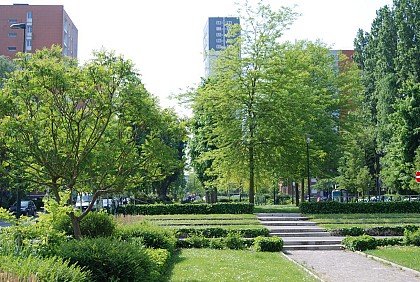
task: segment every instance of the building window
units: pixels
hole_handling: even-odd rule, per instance
[[[17,33],[13,32],[9,32],[11,33],[8,33],[8,37],[17,37]]]
[[[227,24],[232,24],[232,21],[227,21]]]
[[[17,23],[17,19],[8,19],[8,22],[11,23]]]
[[[26,39],[26,46],[27,48],[31,48],[32,46],[32,39]]]
[[[8,51],[16,51],[17,50],[15,46],[9,46],[8,49]]]
[[[220,21],[216,21],[216,25],[221,25],[223,23]]]
[[[221,37],[222,35],[222,33],[216,33],[216,37]]]
[[[32,11],[28,11],[27,14],[27,19],[32,19]]]
[[[32,33],[32,25],[27,25],[26,27],[26,31],[29,33]]]
[[[221,49],[222,47],[222,45],[218,44],[217,46],[216,44],[216,49]]]
[[[221,43],[222,41],[222,39],[216,39],[216,43]]]
[[[216,27],[216,31],[221,31],[222,29],[222,27]]]

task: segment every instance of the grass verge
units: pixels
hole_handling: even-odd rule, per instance
[[[420,272],[420,247],[408,246],[392,246],[394,247],[388,246],[390,247],[382,247],[372,250],[365,251],[366,254],[369,254],[386,260],[397,264],[405,267],[413,269]]]
[[[167,280],[172,282],[185,281],[256,281],[260,282],[277,281],[281,278],[281,281],[318,281],[292,262],[283,257],[280,253],[258,252],[249,251],[201,249],[182,249],[176,260],[172,270]]]
[[[254,213],[300,213],[300,212],[299,208],[294,205],[260,205],[262,206],[256,205],[258,206],[254,206]]]

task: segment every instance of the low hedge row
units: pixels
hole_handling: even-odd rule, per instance
[[[218,238],[227,236],[229,233],[234,232],[241,234],[241,236],[245,237],[252,238],[260,236],[268,236],[270,232],[266,227],[262,226],[257,226],[250,228],[232,229],[220,227],[210,227],[196,228],[192,227],[186,228],[180,228],[176,230],[177,238],[185,238],[198,235],[201,235],[207,238]]]
[[[259,236],[255,238],[243,238],[240,234],[230,233],[226,237],[220,238],[207,238],[201,235],[195,235],[187,238],[183,240],[179,240],[177,244],[177,248],[200,248],[223,249],[231,249],[242,250],[247,249],[254,250],[258,252],[280,252],[283,248],[284,243],[282,239],[278,237],[271,237]]]
[[[379,226],[365,229],[360,227],[340,228],[331,230],[330,232],[332,236],[359,236],[363,235],[380,236],[403,236],[406,229],[411,231],[416,230],[420,227],[417,225],[408,224],[410,225],[398,226]]]
[[[153,215],[176,214],[252,214],[254,210],[254,205],[247,203],[216,203],[214,204],[161,204],[131,205],[119,206],[117,210],[118,214],[131,215]]]
[[[420,246],[420,229],[405,229],[403,238],[376,238],[372,236],[366,234],[359,236],[348,236],[342,241],[342,245],[347,249],[354,251],[363,251],[371,249],[375,249],[377,247],[382,246],[405,245],[409,245]]]
[[[345,214],[360,213],[420,213],[420,201],[406,201],[384,202],[370,202],[350,203],[331,201],[327,201],[325,202],[304,202],[299,205],[300,213],[309,214],[334,214],[341,213]]]

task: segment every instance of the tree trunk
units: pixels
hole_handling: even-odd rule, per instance
[[[254,156],[254,149],[252,145],[249,148],[249,203],[254,204],[255,189],[254,180],[255,167]]]
[[[80,222],[80,218],[75,215],[74,212],[71,212],[67,214],[70,216],[74,233],[75,239],[80,239],[82,235],[81,236]]]
[[[306,180],[302,179],[301,186],[301,202],[303,203],[305,201],[304,194],[304,185],[305,181]]]

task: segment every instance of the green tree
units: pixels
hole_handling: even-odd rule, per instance
[[[418,121],[415,117],[418,110],[418,88],[420,68],[418,33],[420,22],[419,0],[395,0],[393,7],[384,7],[378,10],[377,16],[373,22],[370,33],[359,32],[355,42],[356,50],[355,59],[362,68],[365,87],[365,108],[371,118],[370,125],[375,129],[372,140],[375,147],[375,155],[367,165],[373,174],[380,177],[385,186],[394,191],[407,192],[413,179],[413,163],[416,150],[420,144],[418,131],[419,125]]]
[[[54,46],[51,50],[45,49],[30,55],[22,53],[16,61],[18,71],[13,72],[1,92],[1,104],[5,106],[5,113],[0,122],[2,137],[6,144],[7,152],[7,162],[14,165],[11,175],[29,183],[36,189],[46,186],[57,202],[61,203],[61,191],[67,191],[67,204],[71,204],[71,195],[82,192],[94,194],[88,209],[79,215],[71,209],[67,212],[71,219],[76,238],[80,237],[80,222],[92,208],[97,198],[104,193],[123,191],[128,184],[136,180],[137,170],[140,158],[133,128],[132,116],[123,114],[126,103],[134,96],[143,101],[148,95],[134,70],[131,62],[113,54],[102,51],[94,53],[94,59],[81,66],[76,60],[62,56],[61,50]]]
[[[260,3],[254,8],[245,3],[241,26],[228,26],[231,45],[217,54],[217,58],[214,62],[213,73],[191,96],[194,115],[193,157],[205,168],[197,173],[205,173],[213,185],[218,186],[226,185],[234,181],[249,185],[249,201],[253,204],[257,180],[261,183],[273,183],[273,178],[288,178],[303,179],[306,175],[306,147],[305,134],[310,134],[311,146],[310,150],[314,175],[329,175],[336,169],[334,153],[337,152],[340,101],[338,92],[344,89],[334,58],[322,43],[300,42],[294,44],[278,42],[283,33],[297,16],[290,8],[283,8],[278,11],[272,11],[270,6]],[[348,100],[344,94],[341,100]]]

